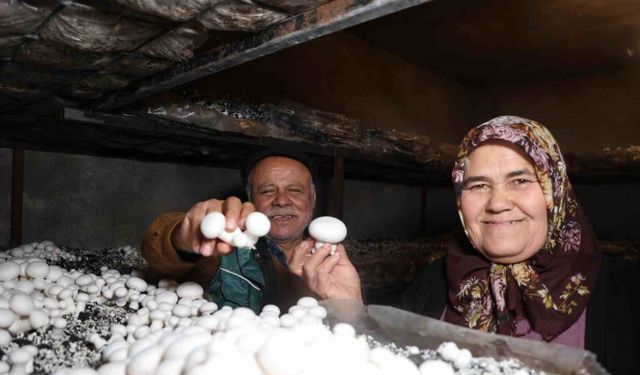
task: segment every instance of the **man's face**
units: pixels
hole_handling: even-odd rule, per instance
[[[299,161],[285,157],[277,156],[272,156],[263,159],[255,165],[249,177],[251,189],[251,199],[257,210],[268,216],[271,222],[271,229],[268,236],[278,243],[288,243],[297,241],[302,239],[305,230],[312,218],[316,195],[309,170]]]

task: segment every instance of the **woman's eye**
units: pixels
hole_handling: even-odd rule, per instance
[[[518,185],[523,185],[531,182],[530,180],[526,179],[516,179],[512,181],[513,184]]]
[[[477,185],[472,185],[467,187],[467,189],[471,191],[475,191],[482,190],[488,187],[488,185],[486,184],[475,184]]]

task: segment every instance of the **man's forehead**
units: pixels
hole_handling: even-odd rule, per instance
[[[308,168],[302,163],[294,159],[281,156],[269,156],[259,161],[252,170],[250,176],[253,179],[258,178],[263,179],[271,177],[282,176],[286,175],[296,180],[298,179],[302,182],[311,182],[311,174]],[[260,183],[263,181],[255,181],[254,182]]]

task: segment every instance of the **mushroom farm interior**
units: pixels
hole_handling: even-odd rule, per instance
[[[417,269],[443,254],[446,236],[460,228],[449,172],[459,143],[470,128],[503,113],[534,119],[549,128],[561,145],[575,190],[604,249],[638,259],[640,252],[640,2],[629,0],[558,0],[554,2],[434,0],[213,0],[185,1],[183,8],[154,0],[32,0],[0,0],[0,239],[0,249],[48,240],[57,245],[98,251],[119,247],[139,247],[146,228],[160,213],[187,210],[198,201],[235,195],[246,199],[238,168],[247,156],[268,146],[306,152],[319,164],[321,177],[315,216],[330,215],[342,218],[348,229],[347,244],[362,278],[366,299],[373,303],[394,305]]]

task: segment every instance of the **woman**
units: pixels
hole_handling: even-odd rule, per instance
[[[455,236],[449,244],[447,256],[421,271],[403,297],[403,304],[406,309],[477,330],[569,345],[590,350],[612,374],[640,373],[640,312],[637,276],[640,269],[637,263],[602,255],[592,230],[576,198],[566,173],[566,166],[557,144],[550,132],[537,122],[513,116],[502,116],[494,119],[471,130],[463,140],[452,174],[458,209],[465,235]]]

